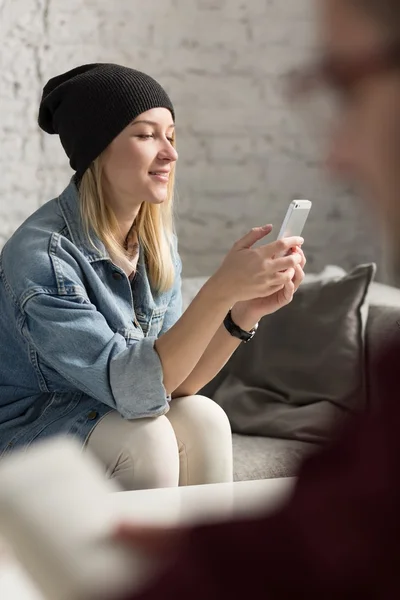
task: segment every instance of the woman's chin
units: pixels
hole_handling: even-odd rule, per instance
[[[155,205],[159,204],[163,204],[167,199],[167,195],[166,193],[164,194],[153,194],[148,196],[147,201],[150,204],[155,204]]]

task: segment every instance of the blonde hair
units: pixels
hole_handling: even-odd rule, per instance
[[[175,276],[175,270],[171,250],[174,232],[173,220],[174,168],[169,179],[166,201],[160,205],[143,202],[135,222],[135,227],[141,244],[144,250],[149,278],[152,288],[159,292],[164,292],[172,287]],[[114,213],[104,198],[102,176],[102,157],[100,156],[91,165],[84,174],[79,185],[80,211],[85,232],[91,243],[95,246],[91,237],[92,232],[101,240],[112,257],[116,257],[126,261],[127,254],[119,239],[119,226]]]

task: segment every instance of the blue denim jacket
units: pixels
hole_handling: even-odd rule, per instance
[[[131,284],[125,273],[112,262],[103,244],[95,238],[95,250],[84,234],[80,218],[77,188],[72,180],[66,190],[57,198],[47,203],[26,220],[2,249],[0,266],[0,455],[17,446],[28,446],[37,439],[61,433],[75,435],[84,441],[101,417],[114,408],[127,419],[161,415],[167,412],[169,399],[164,388],[161,364],[154,347],[155,340],[175,323],[181,314],[181,263],[175,242],[173,252],[176,275],[173,288],[165,293],[156,293],[150,286],[142,250],[139,257],[136,276]]]

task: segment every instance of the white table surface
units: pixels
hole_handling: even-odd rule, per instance
[[[294,479],[275,479],[239,482],[228,484],[220,484],[129,492],[114,494],[113,503],[121,517],[149,525],[180,524],[226,519],[243,514],[252,514],[260,510],[272,510],[282,502],[292,490]]]
[[[265,480],[211,485],[117,493],[112,495],[112,502],[122,521],[153,525],[163,525],[184,524],[226,519],[242,515],[251,515],[261,512],[272,511],[281,505],[291,492],[294,479],[271,479]],[[44,600],[30,579],[6,547],[0,543],[0,600]]]

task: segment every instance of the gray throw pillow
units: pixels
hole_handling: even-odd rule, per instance
[[[365,354],[364,349],[365,327],[368,315],[367,295],[369,286],[375,274],[375,264],[361,265],[343,277],[304,283],[298,290],[291,304],[262,320],[255,338],[248,344],[242,344],[231,359],[225,369],[219,385],[213,395],[215,401],[223,407],[229,418],[234,432],[238,433],[299,440],[310,442],[324,442],[331,436],[332,428],[340,426],[349,412],[353,413],[365,408]]]

